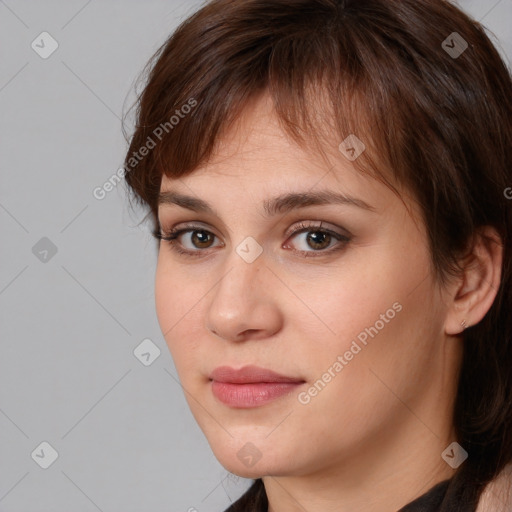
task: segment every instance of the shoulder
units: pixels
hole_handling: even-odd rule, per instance
[[[494,480],[487,485],[481,495],[476,512],[507,512],[512,510],[512,463],[509,463]]]

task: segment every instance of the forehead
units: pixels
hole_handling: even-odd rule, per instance
[[[293,140],[282,126],[271,99],[267,93],[249,102],[230,126],[220,136],[210,158],[188,174],[177,179],[163,175],[161,183],[161,203],[170,204],[174,202],[162,198],[162,194],[169,191],[217,204],[235,201],[242,209],[244,205],[243,198],[249,196],[261,206],[263,212],[278,211],[281,205],[289,199],[283,198],[288,193],[321,192],[330,192],[350,198],[373,207],[366,210],[383,211],[403,206],[409,195],[398,183],[393,183],[400,192],[402,199],[385,185],[371,176],[356,169],[353,163],[339,148],[340,144],[335,133],[323,133],[321,152],[317,150],[311,144],[302,146]],[[300,199],[291,198],[292,202],[301,203]],[[280,202],[271,201],[280,197]]]
[[[249,101],[244,108],[227,129],[220,133],[213,151],[208,160],[178,180],[164,175],[162,181],[162,189],[185,182],[199,183],[204,180],[232,178],[253,182],[264,187],[271,179],[273,186],[279,186],[280,181],[289,186],[295,181],[297,185],[304,185],[305,179],[313,184],[320,180],[332,183],[339,181],[347,186],[358,182],[363,186],[368,186],[374,179],[358,171],[339,149],[340,143],[334,131],[321,134],[321,151],[314,147],[312,140],[305,140],[305,144],[301,145],[294,141],[283,127],[269,95],[264,94]]]

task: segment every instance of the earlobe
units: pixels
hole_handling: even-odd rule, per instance
[[[462,277],[454,287],[451,300],[451,306],[447,314],[445,325],[445,332],[449,335],[459,335],[466,329],[480,322],[490,309],[496,297],[500,285],[503,254],[503,244],[501,238],[495,229],[490,226],[485,226],[475,235],[475,239],[471,253],[464,263],[464,272]]]

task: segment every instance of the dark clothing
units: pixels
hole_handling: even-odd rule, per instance
[[[424,494],[403,507],[397,512],[437,512],[445,496],[450,480],[446,480],[437,484]]]

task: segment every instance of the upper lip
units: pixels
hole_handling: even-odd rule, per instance
[[[237,370],[228,366],[221,366],[214,369],[210,375],[210,379],[219,382],[240,384],[251,383],[279,383],[283,382],[290,383],[300,383],[305,382],[303,379],[290,377],[282,375],[268,369],[252,365],[245,366]]]

